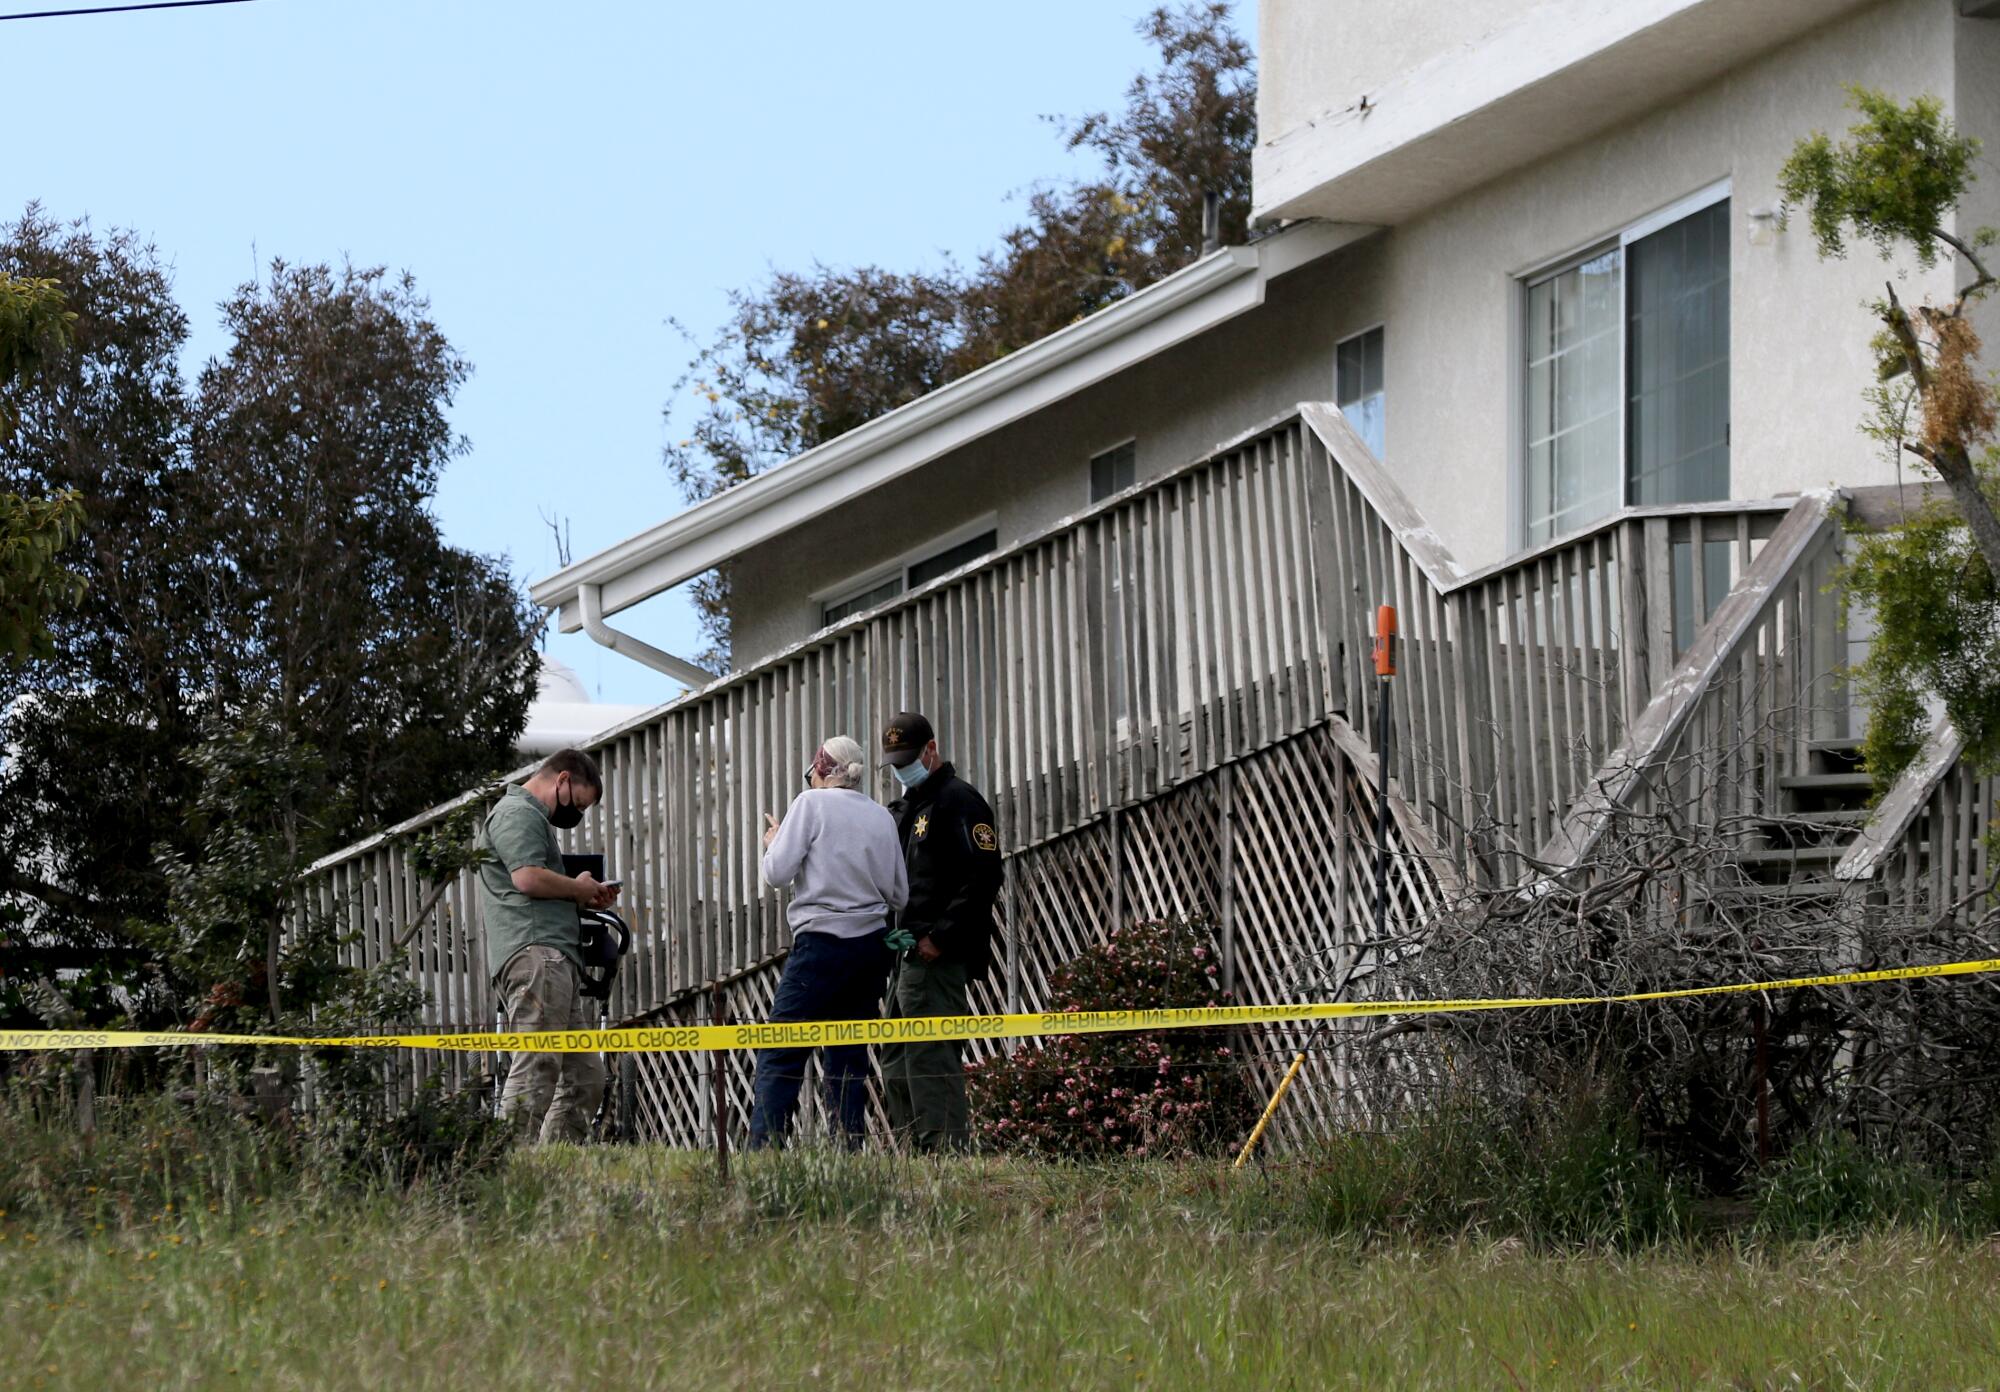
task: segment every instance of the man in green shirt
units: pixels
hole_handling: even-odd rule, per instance
[[[602,795],[602,778],[594,761],[580,750],[566,749],[553,754],[522,786],[510,787],[485,818],[477,834],[479,887],[488,965],[511,1032],[584,1028],[579,909],[609,908],[619,891],[586,874],[567,876],[555,831],[574,827]],[[515,1054],[502,1094],[502,1110],[529,1140],[583,1142],[607,1081],[599,1054]]]

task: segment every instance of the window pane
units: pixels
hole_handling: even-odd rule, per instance
[[[1628,497],[1639,504],[1716,500],[1728,497],[1729,389],[1728,352],[1729,311],[1728,204],[1726,200],[1633,243],[1629,249],[1631,281],[1628,326]]]
[[[1350,424],[1375,456],[1382,457],[1385,444],[1385,407],[1384,330],[1378,327],[1339,343],[1336,350],[1336,403]]]
[[[1336,402],[1343,407],[1361,395],[1363,368],[1361,339],[1356,338],[1343,341],[1337,346],[1336,379]]]
[[[909,567],[908,580],[910,588],[914,589],[994,550],[997,544],[997,531],[989,531]]]
[[[1133,485],[1136,481],[1136,441],[1129,441],[1091,458],[1091,503],[1097,503]]]
[[[1385,443],[1384,396],[1382,392],[1376,392],[1342,408],[1343,414],[1374,456],[1379,459],[1383,456]]]
[[[1619,506],[1620,356],[1623,259],[1615,248],[1526,288],[1525,457],[1527,472],[1523,493],[1526,536],[1531,544],[1585,525]]]
[[[890,600],[902,592],[904,584],[900,578],[893,577],[863,593],[845,600],[827,604],[823,611],[823,625],[835,624],[855,614],[864,612]]]

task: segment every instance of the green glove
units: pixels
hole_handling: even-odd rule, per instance
[[[897,927],[889,932],[885,939],[886,946],[898,953],[908,952],[916,946],[916,938],[907,928]]]

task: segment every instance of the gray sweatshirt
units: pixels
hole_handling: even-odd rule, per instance
[[[768,884],[793,889],[787,917],[794,933],[817,931],[840,937],[859,937],[886,927],[888,912],[904,908],[908,897],[906,864],[895,820],[886,808],[860,791],[844,789],[808,789],[795,799],[762,859],[762,875]]]

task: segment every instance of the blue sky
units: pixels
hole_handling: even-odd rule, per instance
[[[871,262],[900,267],[972,258],[1016,218],[1026,185],[1077,169],[1042,116],[1113,107],[1149,54],[1134,30],[1145,0],[1016,0],[1002,8],[909,3],[710,5],[433,0],[259,0],[210,8],[0,23],[0,70],[8,73],[9,140],[0,168],[0,216],[39,199],[51,215],[137,229],[167,256],[195,328],[191,367],[223,346],[213,306],[271,257],[383,264],[415,274],[443,329],[476,368],[453,413],[473,451],[448,472],[435,507],[454,543],[508,557],[523,578],[547,574],[557,557],[541,514],[568,516],[578,556],[612,543],[680,508],[659,458],[668,389],[690,352],[667,318],[704,332],[723,318],[726,292],[776,267]],[[602,701],[653,703],[679,690],[670,680],[597,648],[580,635],[553,637],[551,647]],[[671,594],[620,616],[623,626],[674,652],[700,646],[692,613]],[[0,14],[53,8],[66,0],[0,0]],[[1255,8],[1242,6],[1238,25],[1254,38]]]

